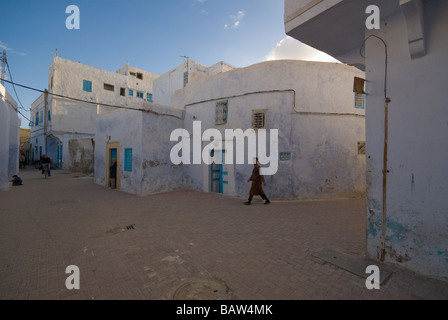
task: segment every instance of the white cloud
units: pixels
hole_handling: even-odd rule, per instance
[[[230,18],[235,21],[233,23],[233,28],[235,29],[241,26],[241,21],[242,21],[245,15],[244,11],[238,11],[237,15],[231,15]],[[224,27],[224,29],[228,29],[229,25],[227,22]]]
[[[265,58],[267,60],[278,60],[287,59],[298,60],[313,61],[336,62],[340,62],[329,55],[321,51],[315,49],[291,37],[287,36],[279,42],[274,49],[271,50]]]
[[[10,51],[8,52],[24,56],[27,54],[20,52],[18,52],[16,51],[11,48],[9,48],[7,44],[6,44],[1,41],[0,42],[0,50]]]

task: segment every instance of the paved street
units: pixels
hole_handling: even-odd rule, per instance
[[[421,276],[394,265],[379,265],[393,272],[379,290],[367,290],[365,279],[313,256],[318,249],[327,248],[362,257],[365,253],[365,200],[297,201],[274,201],[269,205],[263,205],[261,199],[253,202],[252,206],[243,206],[244,199],[187,190],[179,190],[143,197],[139,197],[96,185],[91,177],[79,176],[67,171],[55,170],[47,181],[36,169],[28,168],[19,172],[25,184],[0,193],[0,300],[55,299],[83,300],[130,299],[171,300],[176,298],[254,300],[353,299],[448,299],[448,282]],[[72,264],[80,268],[80,290],[66,289],[66,268]]]

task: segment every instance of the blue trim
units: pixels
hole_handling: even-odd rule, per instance
[[[125,148],[124,153],[125,151],[124,167],[124,171],[132,172],[132,159],[133,157],[132,152],[132,148]]]
[[[291,160],[291,152],[280,152],[279,155],[279,160],[282,161],[287,161]]]
[[[87,80],[83,80],[83,90],[87,92],[92,92],[92,82]]]
[[[357,106],[356,104],[356,100],[357,94],[355,91],[354,96],[354,102],[355,108],[360,109],[365,109],[365,102],[366,96],[365,94],[361,94],[363,95],[363,101],[362,106]]]

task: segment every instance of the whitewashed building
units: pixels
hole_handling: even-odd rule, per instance
[[[19,151],[20,129],[21,122],[17,114],[18,106],[16,101],[11,96],[2,84],[0,84],[0,190],[5,190],[9,188],[10,184],[9,180],[11,180],[13,175],[18,174],[19,170]]]
[[[147,102],[152,101],[152,84],[157,75],[132,67],[127,63],[116,72],[112,72],[55,56],[49,71],[48,95],[42,94],[32,103],[31,110],[32,126],[30,136],[32,159],[37,162],[43,154],[47,154],[59,168],[79,168],[91,165],[93,170],[94,138],[95,134],[94,123],[97,115],[114,109],[106,105],[119,106],[130,106],[143,101]]]
[[[207,67],[193,60],[187,60],[187,61],[173,69],[161,75],[156,79],[155,79],[153,84],[154,98],[154,102],[158,104],[167,106],[171,105],[171,98],[174,92],[185,87],[189,82],[234,69],[234,67],[223,61],[217,63],[209,67]]]
[[[268,143],[271,138],[271,130],[278,130],[278,138],[273,142],[278,148],[278,154],[268,151],[274,171],[267,179],[266,191],[272,199],[304,199],[360,197],[365,196],[365,156],[364,152],[365,126],[363,98],[359,106],[353,92],[354,77],[364,78],[364,73],[356,68],[341,64],[297,61],[271,61],[228,71],[190,81],[186,87],[176,91],[170,99],[170,106],[151,104],[146,111],[119,110],[99,116],[96,123],[95,179],[98,184],[107,185],[110,159],[117,156],[119,165],[119,181],[121,190],[142,195],[182,187],[240,197],[247,197],[249,189],[247,182],[253,167],[251,159],[245,159],[243,165],[224,160],[224,164],[207,164],[202,157],[198,163],[194,163],[196,147],[202,152],[211,141],[217,140],[212,154],[230,154],[225,142],[235,141],[232,150],[236,157],[237,151],[236,139],[225,137],[225,130],[253,129],[258,133],[266,129]],[[172,162],[171,151],[183,137],[187,138],[191,147],[178,152],[188,159],[179,164]],[[215,129],[221,134],[221,138],[205,139],[202,135],[207,129]],[[171,135],[175,129],[181,130],[183,136],[173,140]],[[244,144],[244,151],[247,157],[248,144]]]
[[[383,261],[396,263],[423,274],[448,279],[448,165],[448,108],[442,93],[446,91],[448,80],[448,0],[379,0],[335,1],[285,0],[285,29],[287,34],[342,61],[364,68],[366,72],[366,88],[367,212],[367,252],[370,257]]]

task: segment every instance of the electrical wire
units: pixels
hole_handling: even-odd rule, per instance
[[[134,108],[130,107],[113,105],[96,102],[84,100],[80,99],[53,93],[43,90],[42,90],[27,86],[4,79],[0,79],[6,82],[23,88],[42,93],[46,93],[47,92],[48,94],[53,96],[71,100],[86,103],[91,104],[108,107],[120,109],[124,109],[137,111],[144,112],[149,112],[150,110],[139,108]]]
[[[20,105],[23,110],[28,112],[31,110],[27,110],[23,105],[19,97],[14,84],[12,84],[15,94]],[[9,64],[5,57],[6,63],[6,67],[7,65],[9,75],[12,82],[14,82],[14,80],[13,80]]]
[[[364,58],[366,58],[367,57],[362,54],[362,51],[365,46],[366,41],[370,38],[373,37],[377,38],[378,39],[384,44],[385,50],[385,70],[384,89],[384,97],[386,102],[388,100],[387,93],[387,83],[388,63],[388,50],[386,42],[381,38],[378,36],[374,35],[370,35],[364,40],[362,45],[360,49],[360,55]]]

